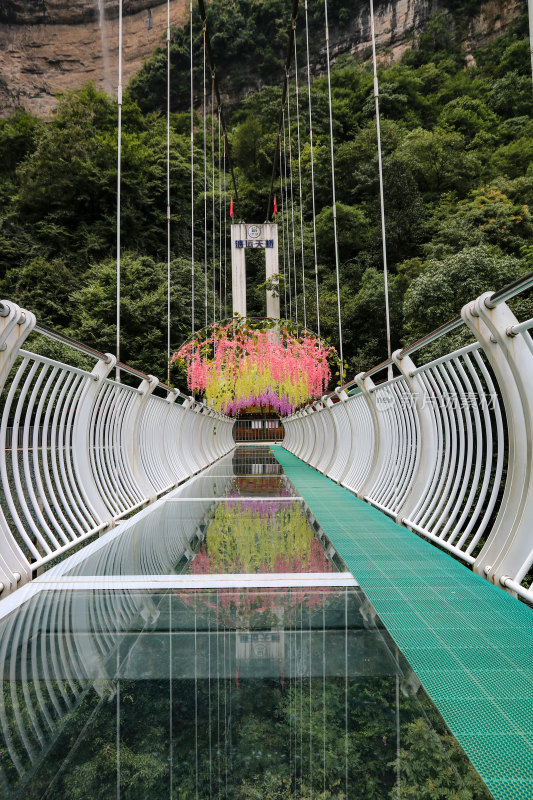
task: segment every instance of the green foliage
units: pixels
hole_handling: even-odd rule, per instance
[[[478,800],[490,800],[491,795],[480,782],[475,772],[469,764],[453,736],[448,733],[438,734],[425,719],[420,718],[406,725],[400,756],[401,779],[400,788],[396,787],[390,796],[391,800]],[[457,781],[458,765],[465,783],[458,788]]]
[[[426,280],[431,296],[435,262],[462,256],[469,248],[490,247],[491,261],[503,266],[474,285],[477,292],[516,275],[526,267],[520,259],[533,234],[530,208],[533,201],[533,109],[526,18],[519,18],[504,34],[475,51],[475,65],[466,67],[459,42],[469,18],[478,11],[479,0],[452,0],[448,14],[432,15],[401,61],[379,68],[384,189],[390,300],[394,344],[434,328],[438,317],[425,314],[424,325],[414,325],[408,292],[411,282]],[[0,123],[0,276],[3,294],[34,310],[41,321],[76,334],[101,349],[114,349],[117,145],[116,107],[107,97],[90,84],[78,91],[63,94],[52,121],[45,124],[21,110]],[[166,90],[166,52],[159,48],[133,79],[124,97],[122,159],[122,240],[124,251],[123,356],[147,372],[166,372],[166,125],[162,115]],[[385,353],[383,270],[375,112],[371,67],[345,56],[338,58],[331,75],[344,347],[349,370],[367,368]],[[228,131],[239,194],[238,219],[264,220],[279,116],[281,63],[284,59],[289,8],[282,0],[237,0],[233,4],[215,0],[207,7],[215,59],[222,88],[231,92],[233,107],[228,119]],[[190,267],[191,241],[188,26],[172,31],[172,106],[170,148],[173,347],[186,338],[191,327]],[[289,235],[290,255],[280,267],[282,311],[285,315],[286,290],[296,291],[300,318],[304,307],[300,258],[303,237],[307,323],[317,327],[308,108],[303,87],[305,71],[300,75],[300,162],[295,148],[298,136],[294,80],[290,87],[291,126],[286,115],[285,142],[291,138],[295,236]],[[338,342],[327,79],[321,76],[312,83],[316,224],[321,333]],[[207,209],[208,320],[213,306],[212,214],[215,197],[215,251],[218,241],[219,205],[218,141],[215,127],[215,175],[211,171],[211,117],[207,118],[207,187],[204,193],[203,122],[195,112],[194,150],[196,297],[196,326],[204,324],[204,213]],[[260,316],[265,312],[263,258],[252,252],[247,259],[249,311]],[[322,8],[310,3],[311,50],[316,53],[322,34]],[[351,5],[337,0],[329,6],[331,28],[350,23]],[[232,305],[228,291],[219,291],[219,252],[215,252],[215,316]],[[292,190],[283,197],[277,173],[274,182],[280,220]],[[201,53],[201,27],[196,24],[195,49]],[[299,195],[300,169],[302,184],[301,227]],[[201,62],[194,86],[201,87]],[[234,193],[227,175],[228,199]],[[249,92],[254,80],[263,88]]]
[[[445,196],[434,210],[428,225],[432,235],[430,240],[423,248],[427,255],[433,258],[456,253],[464,247],[480,244],[489,244],[496,245],[504,252],[519,254],[521,245],[533,235],[533,221],[527,204],[517,204],[499,187],[506,188],[506,183],[497,182],[473,191],[463,200],[457,201],[457,197],[453,194]]]
[[[468,247],[441,260],[430,260],[420,275],[412,281],[405,295],[404,305],[405,331],[408,340],[416,340],[440,325],[449,321],[459,314],[464,303],[487,291],[494,290],[512,281],[526,270],[526,265],[513,256],[502,256],[498,250],[484,245]]]
[[[448,128],[436,127],[431,131],[419,127],[409,133],[405,138],[399,148],[399,155],[414,176],[420,190],[429,198],[437,197],[446,191],[455,190],[463,195],[480,173],[480,162],[474,153],[465,153],[465,139],[460,132]]]
[[[125,363],[164,378],[167,371],[166,341],[167,337],[165,308],[167,300],[167,265],[148,257],[126,251],[121,259],[121,360]],[[86,273],[84,285],[70,295],[70,321],[68,327],[72,335],[104,352],[116,352],[116,262],[109,258],[94,265]],[[171,313],[173,321],[171,347],[175,348],[188,337],[191,326],[190,314],[191,302],[191,262],[185,259],[178,259],[171,262],[172,287],[171,292]],[[197,267],[195,279],[199,294],[203,293],[203,276],[201,269]],[[195,323],[200,326],[200,314]]]

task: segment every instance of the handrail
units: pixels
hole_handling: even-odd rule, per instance
[[[502,302],[506,302],[524,291],[533,287],[533,270],[523,276],[508,284],[501,289],[493,293],[489,299],[485,301],[486,308],[493,308],[498,304]]]
[[[105,363],[110,363],[109,355],[103,353],[45,325],[41,323],[36,325],[33,330],[34,332],[65,345],[82,353],[90,356]],[[117,367],[122,371],[145,380],[149,380],[150,376],[141,370],[132,367],[122,362],[117,362]],[[171,387],[164,382],[159,381],[158,386],[170,393],[177,393],[184,398],[188,397],[178,389]],[[0,309],[0,316],[5,316],[2,310],[4,307],[2,303],[2,309]]]
[[[118,520],[152,502],[234,448],[232,433],[234,420],[206,406],[189,401],[176,402],[178,391],[137,369],[120,364],[120,368],[140,380],[142,391],[108,377],[117,364],[114,355],[105,354],[37,323],[34,315],[9,301],[0,301],[0,393],[2,404],[0,426],[0,480],[3,491],[0,514],[0,593],[14,590],[18,584],[30,580],[37,570],[98,534],[112,528]],[[32,330],[97,359],[91,372],[22,348]],[[159,386],[169,394],[165,397],[153,394]]]
[[[111,363],[108,355],[104,354],[99,351],[55,330],[41,323],[34,326],[33,332],[43,335],[48,338],[70,347],[84,354],[95,358],[98,360],[102,360],[106,363]]]
[[[533,441],[529,432],[533,429],[533,340],[529,332],[533,325],[533,318],[520,323],[505,301],[533,287],[533,272],[496,292],[488,292],[464,305],[460,315],[357,378],[354,382],[359,388],[357,395],[336,389],[338,403],[328,398],[286,418],[284,447],[406,527],[459,558],[480,575],[533,604]],[[473,342],[417,366],[410,356],[430,342],[464,324],[472,337]],[[394,362],[395,378],[376,384],[368,378]]]
[[[521,293],[533,287],[533,270],[525,275],[511,282],[499,290],[492,293],[485,301],[486,308],[493,309],[499,304],[515,297]],[[400,360],[404,357],[413,353],[444,335],[448,334],[462,325],[464,320],[459,316],[439,326],[420,339],[400,350],[397,356]],[[369,377],[393,364],[393,359],[389,358],[364,373],[364,377]],[[356,384],[355,379],[341,385],[340,389],[345,391]]]

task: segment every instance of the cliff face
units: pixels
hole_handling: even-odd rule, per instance
[[[0,115],[7,115],[19,105],[42,116],[49,116],[55,105],[55,93],[63,89],[77,88],[90,79],[110,94],[116,93],[118,42],[118,3],[114,0],[0,0]],[[375,15],[377,44],[382,50],[379,58],[390,60],[398,59],[425,24],[428,16],[436,12],[448,13],[447,0],[377,0]],[[123,45],[123,85],[138,71],[143,61],[163,39],[166,30],[167,16],[166,0],[124,0]],[[512,20],[525,10],[525,0],[488,0],[467,28],[463,43],[466,52],[503,31]],[[371,56],[369,3],[363,2],[348,25],[331,31],[333,59],[346,51],[363,60]],[[189,0],[170,0],[171,24],[182,25],[188,17]],[[323,66],[323,52],[316,63],[319,72]]]
[[[6,115],[19,105],[41,116],[49,116],[56,104],[55,93],[61,90],[76,88],[91,80],[110,94],[116,93],[118,49],[118,3],[114,0],[0,0],[0,115]],[[167,21],[167,0],[124,0],[123,39],[123,86],[138,70],[144,60],[165,37]],[[189,0],[170,0],[170,17],[172,25],[182,25],[188,18]]]
[[[374,3],[375,11],[376,48],[381,49],[380,59],[390,61],[397,60],[411,45],[414,37],[423,29],[429,16],[436,13],[442,13],[448,16],[453,27],[453,20],[449,10],[451,4],[444,0],[378,0]],[[477,47],[504,31],[513,20],[528,9],[526,0],[488,0],[481,5],[480,12],[472,19],[463,34],[463,48],[468,55],[473,46]],[[364,2],[360,11],[354,18],[352,23],[343,30],[337,30],[334,39],[333,56],[348,52],[360,59],[371,58],[371,37],[369,4]]]

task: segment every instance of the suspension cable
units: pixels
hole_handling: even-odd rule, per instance
[[[280,176],[281,198],[281,215],[282,241],[283,263],[283,275],[284,297],[284,316],[287,320],[287,293],[286,270],[286,258],[285,235],[285,212],[284,195],[283,172],[283,164],[281,148],[281,138],[279,142],[280,150],[279,156]]]
[[[290,90],[287,93],[287,122],[288,136],[289,158],[290,188],[291,218],[292,241],[294,280],[294,293],[295,315],[296,326],[298,326],[298,296],[297,283],[296,260],[295,230],[294,215],[294,203],[293,180],[292,147],[291,125],[290,106]]]
[[[265,220],[268,222],[271,214],[274,186],[277,169],[277,161],[281,136],[283,117],[287,92],[289,71],[291,66],[292,56],[292,46],[294,34],[293,22],[296,20],[298,10],[299,0],[293,0],[289,30],[289,34],[282,89],[282,94],[278,124],[278,129],[274,153],[271,182]]]
[[[376,115],[376,123],[378,154],[378,164],[380,188],[380,197],[382,240],[383,262],[385,305],[387,349],[387,355],[390,360],[391,356],[391,341],[390,322],[387,261],[386,233],[384,193],[381,142],[379,101],[379,87],[378,83],[376,51],[374,17],[373,0],[370,0],[371,27],[374,81],[374,92]],[[389,371],[389,379],[392,379],[392,368]]]
[[[208,264],[207,249],[207,137],[206,127],[207,105],[206,66],[206,21],[202,20],[203,30],[203,140],[204,192],[204,298],[205,326],[207,329],[208,323],[208,271],[207,262]]]
[[[218,201],[219,215],[219,318],[222,318],[222,184],[221,161],[221,133],[220,112],[220,108],[217,109],[218,125],[218,166],[219,188]]]
[[[289,224],[288,201],[288,190],[287,167],[286,142],[286,134],[285,111],[283,108],[283,156],[284,174],[285,196],[285,220],[287,235],[287,270],[288,280],[289,302],[289,317],[292,322],[292,298],[291,275],[291,262],[290,245]]]
[[[170,57],[170,0],[167,0],[167,383],[170,383],[170,344],[171,322],[171,225],[170,190],[170,76],[171,72]]]
[[[211,156],[212,178],[212,244],[213,262],[212,266],[213,274],[213,325],[216,321],[216,225],[215,202],[215,135],[214,112],[214,102],[215,98],[214,83],[214,73],[212,70],[211,77]]]
[[[227,151],[228,166],[230,171],[233,187],[234,206],[236,209],[239,205],[239,198],[231,155],[231,150],[228,139],[227,132],[218,83],[216,75],[213,55],[209,33],[207,26],[207,19],[204,0],[198,0],[198,5],[201,19],[204,31],[208,60],[211,72],[215,74],[215,95],[220,112],[223,135]]]
[[[224,318],[227,319],[227,200],[226,177],[226,141],[224,137],[223,142],[223,172],[224,194]]]
[[[192,0],[190,0],[190,134],[191,156],[191,323],[192,321],[191,329],[194,336],[195,329],[195,253],[194,249],[195,245],[194,228],[194,89],[193,66],[193,9]]]
[[[295,92],[296,113],[297,125],[297,141],[298,163],[299,189],[300,223],[301,249],[302,275],[303,316],[304,320],[304,328],[307,328],[306,302],[305,289],[305,266],[304,247],[303,224],[303,206],[302,183],[301,156],[300,127],[299,100],[298,72],[297,57],[296,23],[294,20],[293,25],[295,32],[293,39],[294,45]]]
[[[123,5],[122,0],[119,0],[118,59],[118,76],[117,99],[118,114],[117,129],[117,213],[116,236],[116,348],[117,363],[120,363],[121,317],[121,151],[122,129],[122,27]],[[120,370],[117,365],[116,372],[116,381],[120,382]]]
[[[337,225],[336,192],[335,194],[335,165],[334,156],[332,102],[331,81],[330,55],[329,42],[328,7],[328,0],[325,0],[325,24],[326,46],[328,89],[329,115],[330,139],[331,167],[332,187],[333,217],[335,256],[338,317],[339,341],[340,367],[340,382],[342,385],[344,370],[342,328],[340,294],[339,255]]]
[[[308,10],[308,0],[305,0],[305,21],[306,39],[307,61],[307,76],[308,98],[310,156],[311,178],[312,212],[313,228],[314,266],[315,274],[316,300],[317,324],[317,333],[320,338],[320,319],[319,296],[318,269],[317,247],[316,224],[315,192],[314,173],[314,151],[313,138],[312,115],[311,90],[310,58],[309,41]]]

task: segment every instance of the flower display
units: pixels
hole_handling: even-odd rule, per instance
[[[186,369],[188,387],[191,392],[204,395],[209,405],[229,415],[235,416],[252,405],[262,409],[273,409],[282,416],[286,416],[299,407],[324,395],[331,377],[330,362],[336,358],[336,350],[311,332],[296,329],[289,321],[268,320],[255,321],[238,317],[227,323],[218,323],[198,333],[173,355],[172,361],[177,362]]]

